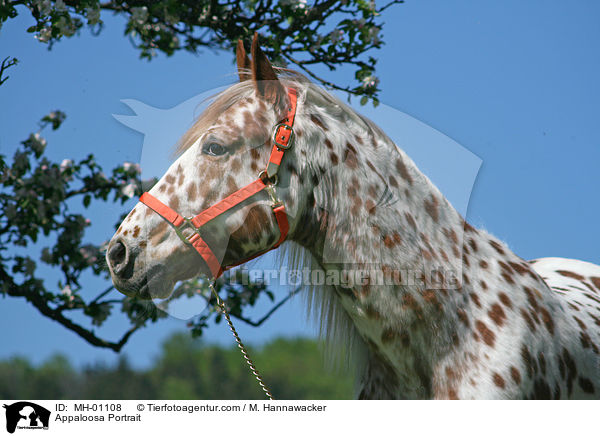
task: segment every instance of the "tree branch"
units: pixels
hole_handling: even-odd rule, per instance
[[[101,293],[90,302],[89,304],[93,304],[97,303],[97,302],[115,288],[114,287],[112,284],[106,289],[106,290]]]
[[[346,92],[350,94],[357,95],[362,95],[354,91],[348,87],[341,87],[329,81],[318,76],[304,66],[301,61],[298,61],[290,56],[286,53],[281,53],[284,57],[304,71],[307,75],[314,79],[318,81],[325,86],[329,87],[329,88]]]
[[[117,342],[108,341],[99,337],[89,330],[74,322],[62,314],[60,310],[50,308],[43,296],[34,292],[27,292],[19,290],[19,286],[14,281],[6,272],[5,270],[0,268],[0,280],[7,290],[6,293],[12,297],[23,297],[35,307],[45,316],[61,324],[78,335],[92,345],[104,348],[108,348],[118,353],[126,343],[132,334],[140,328],[144,324],[137,324],[129,329]]]
[[[232,314],[231,315],[243,322],[252,326],[257,327],[264,323],[267,320],[284,304],[292,297],[298,293],[303,288],[300,286],[293,290],[289,292],[287,296],[271,308],[263,317],[256,321],[253,321],[240,315]]]
[[[1,85],[7,80],[8,80],[9,76],[3,77],[5,78],[2,77],[5,71],[9,68],[17,64],[19,60],[13,57],[7,56],[2,62],[0,65],[0,85]]]

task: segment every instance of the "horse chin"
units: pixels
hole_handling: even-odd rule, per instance
[[[138,290],[136,294],[137,298],[145,300],[154,299],[164,299],[170,296],[174,288],[175,283],[160,275],[155,275],[143,281],[142,286]]]
[[[142,274],[138,277],[133,277],[124,283],[113,276],[113,283],[116,289],[127,297],[133,297],[144,300],[157,299],[163,299],[169,297],[173,290],[175,282],[168,277],[161,271],[149,271]]]

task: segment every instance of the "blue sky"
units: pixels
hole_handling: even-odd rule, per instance
[[[527,259],[548,256],[570,257],[600,263],[599,242],[600,135],[598,131],[600,108],[600,54],[597,49],[600,38],[600,4],[593,1],[530,1],[478,2],[472,1],[408,0],[384,13],[384,48],[371,54],[379,58],[382,103],[419,120],[444,134],[483,160],[471,197],[467,217],[473,225],[484,228],[507,242],[516,253]],[[60,42],[50,52],[24,30],[32,23],[26,13],[6,23],[0,32],[0,56],[14,55],[22,62],[9,70],[10,79],[0,87],[0,100],[5,108],[0,116],[0,152],[11,155],[16,144],[35,128],[37,120],[54,108],[67,112],[67,121],[57,133],[48,134],[50,156],[57,160],[85,156],[92,151],[107,170],[123,161],[140,161],[143,136],[116,121],[111,114],[131,114],[121,99],[132,99],[167,110],[201,93],[232,82],[234,70],[231,53],[178,54],[170,58],[161,56],[151,62],[141,61],[122,33],[123,21],[104,15],[107,26],[99,38],[83,31],[81,36]],[[113,352],[95,349],[22,302],[6,298],[0,302],[0,328],[14,333],[2,337],[0,358],[20,353],[38,362],[57,350],[66,353],[77,363],[115,359]],[[314,335],[314,329],[306,322],[301,299],[295,300],[257,330],[238,323],[243,338],[256,345],[278,335]],[[172,331],[185,328],[184,321],[169,319],[136,334],[124,351],[136,365],[147,365],[158,352],[161,340]],[[113,206],[94,213],[93,238],[108,237],[119,208]],[[433,171],[456,171],[455,164],[434,152],[430,154]],[[206,340],[229,344],[231,339],[224,325],[208,330]],[[329,80],[348,84],[353,72],[348,68],[325,73]],[[125,324],[117,319],[101,331],[104,336],[116,337]],[[420,149],[410,138],[423,138],[417,131],[405,132],[415,154]]]

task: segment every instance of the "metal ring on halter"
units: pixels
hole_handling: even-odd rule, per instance
[[[188,245],[192,245],[190,239],[194,234],[200,234],[199,229],[194,226],[191,221],[192,221],[193,217],[182,217],[184,221],[183,224],[178,227],[173,227],[176,233],[182,241]],[[193,232],[187,236],[185,236],[184,231],[185,229],[189,229]]]
[[[266,185],[276,186],[278,182],[278,176],[276,173],[273,177],[269,178],[266,171],[264,170],[259,173],[258,178],[262,180]]]
[[[273,142],[277,147],[278,149],[282,150],[286,150],[292,147],[294,138],[294,132],[293,128],[288,125],[284,123],[278,123],[274,128],[272,138]],[[281,144],[283,143],[278,142],[277,137],[278,132],[279,134],[279,128],[281,127],[289,131],[290,131],[290,135],[289,139],[286,144]],[[283,136],[282,139],[286,139]]]

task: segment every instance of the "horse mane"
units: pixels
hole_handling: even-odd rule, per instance
[[[236,83],[223,91],[209,97],[205,100],[213,100],[211,104],[201,113],[188,130],[175,145],[173,156],[178,157],[191,147],[205,130],[216,121],[219,115],[237,103],[240,99],[252,96],[256,90],[251,80]],[[311,82],[305,75],[291,69],[276,67],[279,79],[283,82],[284,86],[291,86],[305,90],[307,95],[305,100],[327,106],[335,112],[342,112],[359,124],[363,124],[367,129],[378,136],[388,138],[385,134],[377,125],[367,118],[357,113],[351,108],[329,93]],[[309,96],[314,98],[309,100]]]
[[[303,285],[303,294],[306,305],[306,314],[309,321],[314,323],[318,328],[318,335],[323,341],[327,363],[330,368],[355,371],[359,372],[366,363],[366,347],[351,319],[343,308],[332,287],[324,284],[318,286],[312,283]],[[292,241],[287,241],[278,248],[277,252],[280,268],[286,264],[289,270],[301,271],[306,267],[311,271],[324,269],[307,249]]]

